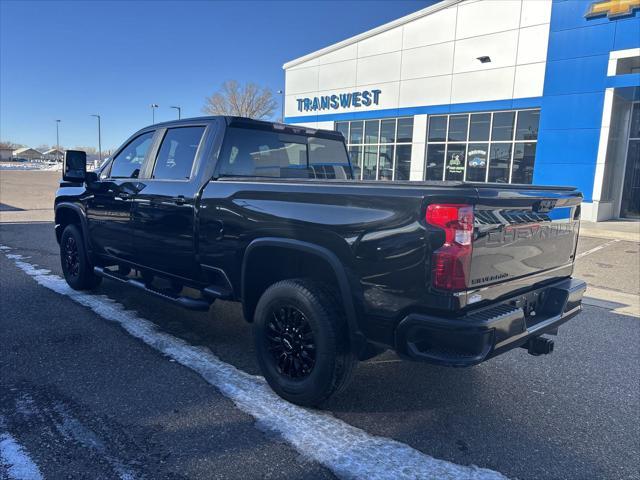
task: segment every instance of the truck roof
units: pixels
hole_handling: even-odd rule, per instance
[[[297,134],[315,136],[320,136],[324,138],[330,138],[343,141],[345,137],[340,133],[332,130],[316,129],[295,125],[253,119],[245,117],[235,116],[207,116],[193,117],[176,120],[161,122],[151,125],[146,126],[140,130],[160,127],[165,128],[182,125],[191,124],[195,122],[213,122],[219,119],[223,119],[227,126],[234,126],[264,130],[279,131],[285,133]]]

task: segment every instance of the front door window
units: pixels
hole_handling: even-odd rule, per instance
[[[112,163],[110,174],[110,178],[137,178],[148,150],[151,145],[154,133],[152,130],[143,134],[132,140],[122,151],[117,154]]]

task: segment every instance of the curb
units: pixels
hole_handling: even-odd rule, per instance
[[[638,243],[640,243],[640,233],[632,232],[622,232],[607,230],[585,229],[581,228],[579,233],[580,237],[585,237],[607,239],[613,239]]]
[[[586,294],[583,298],[583,303],[589,305],[607,309],[620,314],[632,316],[640,318],[640,295],[633,294],[595,287],[588,285]]]

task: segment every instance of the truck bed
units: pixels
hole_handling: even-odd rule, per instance
[[[453,182],[398,182],[388,183],[369,181],[227,177],[211,182],[202,194],[203,205],[212,204],[202,212],[202,261],[225,269],[232,282],[239,282],[240,276],[235,258],[255,238],[261,236],[284,237],[320,245],[335,253],[352,272],[356,290],[363,293],[361,303],[364,314],[384,318],[383,322],[392,322],[408,310],[422,308],[454,313],[550,281],[571,276],[579,225],[581,194],[573,187]],[[431,285],[431,257],[445,239],[439,229],[425,223],[426,206],[437,202],[451,204],[468,204],[473,206],[475,215],[473,250],[469,285],[463,292],[440,292]],[[206,249],[212,235],[219,235],[222,226],[222,242],[228,244],[227,256],[218,254],[213,258]]]

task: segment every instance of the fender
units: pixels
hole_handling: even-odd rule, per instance
[[[243,299],[246,298],[245,291],[245,284],[247,264],[252,252],[261,247],[279,247],[297,250],[306,253],[318,256],[327,262],[332,269],[337,279],[341,297],[343,301],[349,332],[352,348],[355,353],[361,352],[365,347],[367,342],[359,327],[358,318],[354,304],[350,286],[346,272],[343,265],[335,254],[326,248],[318,245],[298,240],[274,237],[264,237],[252,241],[246,248],[242,263],[241,278],[241,294]]]
[[[59,202],[55,207],[55,218],[57,218],[58,212],[59,210],[68,209],[72,210],[77,213],[80,220],[80,224],[82,232],[86,251],[90,254],[92,252],[87,221],[86,214],[84,210],[79,204],[71,202]],[[59,240],[59,236],[61,236],[62,232],[55,237]],[[58,230],[59,226],[56,222],[56,230]]]

